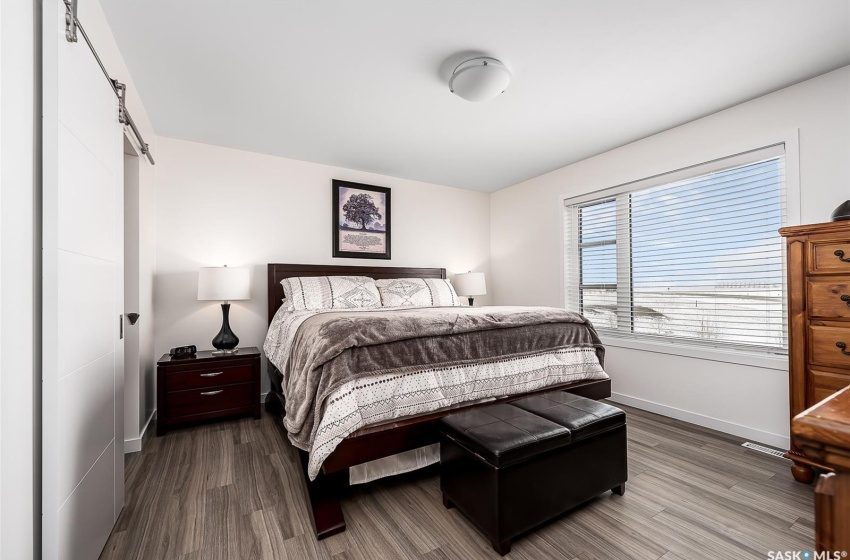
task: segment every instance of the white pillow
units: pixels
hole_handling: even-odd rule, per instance
[[[329,277],[297,277],[287,278],[281,281],[286,299],[291,303],[293,310],[338,309],[349,308],[374,308],[381,307],[381,301],[375,282],[372,278],[357,276],[331,276]]]
[[[380,295],[382,305],[386,307],[426,307],[449,306],[462,306],[453,287],[448,279],[412,278],[404,278],[402,279],[385,279],[377,280],[376,284]]]

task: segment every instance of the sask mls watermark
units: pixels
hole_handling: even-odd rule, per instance
[[[767,556],[768,560],[839,560],[846,559],[848,555],[848,551],[770,551]]]

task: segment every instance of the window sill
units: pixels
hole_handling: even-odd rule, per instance
[[[712,348],[677,342],[666,343],[619,336],[602,331],[599,335],[605,347],[625,348],[635,350],[734,364],[788,372],[788,356],[783,354],[776,354],[772,355],[736,350]]]

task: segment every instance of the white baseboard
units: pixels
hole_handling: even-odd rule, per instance
[[[630,406],[694,424],[726,433],[759,443],[785,450],[789,448],[790,444],[789,437],[757,429],[720,419],[696,413],[643,399],[613,392],[610,400]]]
[[[142,441],[146,431],[151,422],[156,417],[156,409],[154,409],[142,429],[138,438],[126,439],[124,442],[124,454],[131,453],[140,452],[142,448]]]

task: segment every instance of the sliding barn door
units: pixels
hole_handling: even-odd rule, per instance
[[[61,0],[43,1],[43,311],[43,427],[43,544],[43,559],[93,560],[98,557],[123,506],[123,342],[121,338],[123,297],[123,134],[118,118],[117,98],[81,35],[76,43],[66,41],[65,8]],[[79,20],[85,24],[87,1],[80,0]]]

